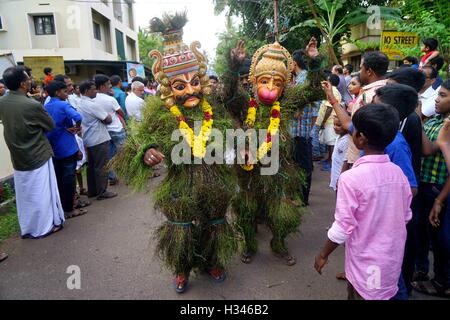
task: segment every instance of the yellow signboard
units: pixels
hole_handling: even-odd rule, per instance
[[[31,68],[33,77],[36,81],[43,82],[45,75],[43,71],[44,68],[48,67],[52,68],[53,75],[65,74],[64,64],[64,60],[62,56],[24,56],[23,59],[24,65]]]
[[[381,51],[387,55],[390,60],[399,60],[403,59],[403,55],[399,48],[412,48],[416,47],[419,43],[419,37],[416,33],[403,32],[387,31],[383,31],[381,37],[381,42],[380,47]]]

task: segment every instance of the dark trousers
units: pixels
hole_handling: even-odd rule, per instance
[[[73,211],[74,203],[74,198],[76,186],[75,182],[76,176],[77,152],[75,154],[66,158],[58,159],[53,158],[53,162],[57,181],[60,198],[64,212],[69,212]]]
[[[306,185],[302,187],[303,200],[305,204],[309,204],[309,196],[311,187],[312,173],[313,169],[312,150],[312,138],[295,137],[294,142],[294,159],[299,166],[305,171]]]
[[[450,198],[449,196],[446,207],[441,213],[440,218],[440,226],[437,228],[433,228],[430,223],[430,238],[432,246],[434,262],[434,279],[439,283],[443,285],[445,289],[450,289]]]
[[[429,270],[429,260],[428,258],[430,246],[430,231],[429,214],[434,204],[435,199],[439,194],[443,187],[442,185],[424,183],[420,183],[418,195],[418,214],[416,224],[417,245],[416,264],[416,270],[427,274]]]
[[[416,262],[418,243],[419,242],[417,232],[419,221],[420,211],[420,207],[418,199],[420,197],[416,196],[412,199],[411,205],[412,215],[412,219],[408,223],[406,227],[407,229],[407,237],[405,245],[405,249],[402,267],[402,273],[408,293],[412,292],[412,288],[411,284],[416,266]],[[428,255],[427,258],[428,261]]]
[[[99,196],[105,192],[107,188],[108,180],[107,174],[106,165],[108,161],[109,141],[100,144],[92,147],[87,147],[88,161],[87,175],[88,191],[88,196],[91,197]]]
[[[434,279],[441,284],[450,288],[450,222],[448,205],[443,207],[440,217],[441,222],[440,227],[436,228],[432,227],[428,219],[431,210],[436,199],[443,187],[443,185],[425,183],[421,183],[419,187],[419,192],[417,196],[418,206],[418,212],[414,226],[416,238],[415,242],[416,246],[416,270],[426,272],[428,272],[429,264],[428,257],[431,242],[434,263],[433,267],[434,271]]]

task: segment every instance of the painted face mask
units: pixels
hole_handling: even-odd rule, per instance
[[[249,79],[252,84],[258,101],[265,105],[271,105],[280,98],[286,85],[290,82],[291,73],[294,67],[293,61],[288,51],[278,43],[276,41],[274,44],[266,45],[257,50],[252,59],[252,63],[250,69],[250,74]]]
[[[152,68],[152,72],[156,80],[161,86],[161,98],[169,108],[176,104],[188,108],[195,107],[199,105],[204,95],[208,95],[212,92],[207,71],[207,61],[204,55],[199,52],[200,43],[196,41],[192,43],[189,47],[183,43],[182,39],[183,33],[183,28],[187,21],[186,14],[177,14],[173,16],[167,15],[163,18],[164,22],[158,18],[152,18],[150,25],[151,32],[161,32],[163,37],[164,50],[163,54],[157,50],[152,50],[148,55],[156,60]]]

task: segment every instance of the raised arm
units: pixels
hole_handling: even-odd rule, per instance
[[[327,81],[323,81],[322,83],[322,87],[328,101],[333,107],[334,110],[343,128],[347,131],[349,131],[352,122],[351,119],[350,115],[348,115],[346,111],[343,109],[338,101],[334,96],[331,83]]]
[[[325,98],[325,94],[321,88],[321,82],[326,79],[321,69],[323,59],[322,59],[317,48],[317,41],[313,36],[305,49],[305,57],[308,68],[307,78],[304,84],[290,87],[285,90],[282,105],[284,109],[293,112],[302,110],[306,105]]]
[[[227,57],[228,65],[228,70],[221,77],[223,85],[222,90],[218,94],[220,99],[224,104],[225,108],[236,118],[241,118],[244,107],[248,104],[249,98],[248,94],[240,87],[239,80],[239,70],[245,60],[246,54],[246,50],[244,41],[240,40],[234,49],[232,49]]]

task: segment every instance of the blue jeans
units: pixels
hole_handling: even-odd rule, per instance
[[[402,274],[400,274],[400,277],[398,283],[398,291],[395,296],[390,299],[391,300],[408,300],[409,294],[408,296],[408,291],[406,287],[404,279]]]
[[[315,125],[314,124],[312,131],[311,136],[312,134],[312,156],[315,158],[321,157],[322,154],[327,152],[326,145],[320,144],[319,139],[319,130],[317,126]]]
[[[109,131],[110,136],[111,138],[109,148],[109,160],[111,160],[123,146],[126,140],[126,133],[124,129],[122,129],[122,131],[117,132],[113,131]],[[111,180],[115,180],[118,178],[117,177],[116,173],[112,170],[111,169],[108,173],[108,179]]]

